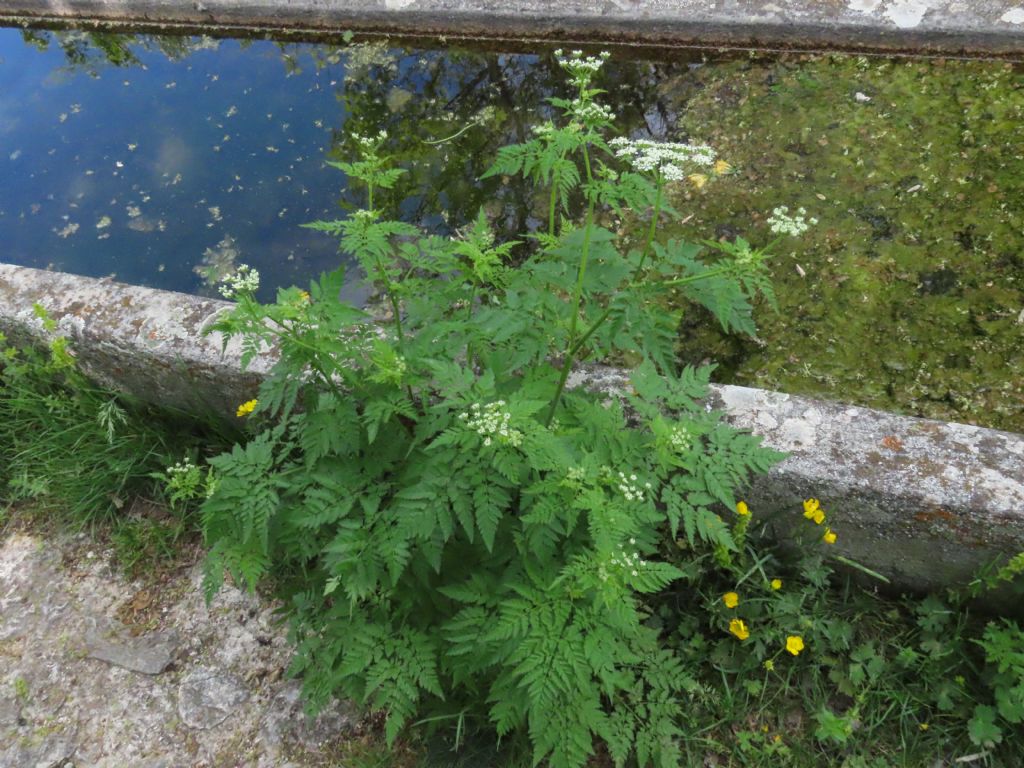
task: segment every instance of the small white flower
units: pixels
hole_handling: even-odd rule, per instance
[[[243,264],[238,267],[236,272],[228,275],[221,280],[219,291],[224,298],[231,299],[242,293],[253,293],[259,289],[260,276],[258,271],[249,267],[248,265]]]
[[[812,217],[808,222],[805,218],[807,212],[805,208],[799,208],[795,216],[790,216],[788,206],[780,206],[773,209],[772,214],[767,220],[770,230],[775,234],[782,234],[794,236],[800,236],[818,223],[817,219]]]

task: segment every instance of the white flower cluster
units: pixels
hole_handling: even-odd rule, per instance
[[[543,138],[549,136],[556,130],[554,124],[549,121],[532,127],[532,132],[535,136]]]
[[[628,571],[634,577],[639,575],[639,568],[647,565],[647,561],[641,558],[638,552],[626,552],[624,546],[620,545],[621,552],[612,556],[609,561],[609,565]],[[603,582],[608,579],[608,575],[607,570],[603,566],[599,568],[599,576]],[[637,542],[631,538],[629,543],[634,546]]]
[[[693,444],[693,438],[689,430],[684,425],[677,425],[672,428],[669,437],[669,441],[673,450],[680,453],[689,450]]]
[[[597,56],[586,57],[581,50],[573,50],[566,56],[561,48],[554,51],[554,55],[559,65],[570,72],[575,72],[576,70],[589,71],[595,74],[612,55],[607,51],[603,51]]]
[[[652,486],[649,482],[645,483],[642,488],[638,483],[637,475],[632,474],[627,477],[624,472],[618,472],[619,479],[617,487],[620,492],[622,492],[627,501],[637,501],[642,502],[644,499],[644,490],[650,490]]]
[[[709,146],[670,142],[663,142],[641,139],[632,140],[624,137],[618,137],[609,142],[615,151],[615,155],[628,163],[638,172],[651,172],[656,170],[668,181],[680,181],[687,177],[687,167],[692,166],[710,167],[714,165],[717,153]]]
[[[259,272],[242,263],[237,269],[235,273],[228,275],[222,279],[219,291],[224,298],[231,299],[241,293],[254,293],[259,287]]]
[[[353,137],[359,145],[360,145],[365,149],[374,149],[388,137],[388,134],[386,130],[382,130],[375,136],[371,136],[367,137],[356,134],[353,134]]]
[[[481,407],[479,403],[472,404],[470,411],[461,413],[458,418],[464,422],[468,428],[484,438],[483,445],[490,446],[494,437],[500,441],[517,448],[521,444],[523,435],[520,431],[510,427],[511,413],[503,409],[506,404],[504,400],[499,400]]]
[[[799,236],[818,223],[816,218],[805,219],[807,211],[802,207],[798,209],[794,217],[789,216],[789,209],[785,206],[780,206],[773,209],[772,214],[767,220],[771,231],[776,234],[785,234],[795,236]]]
[[[575,99],[572,104],[571,111],[574,117],[581,123],[585,125],[591,125],[605,121],[610,121],[614,120],[615,116],[611,109],[606,106],[590,101],[586,101],[579,99]]]
[[[193,464],[188,457],[170,467],[167,468],[166,472],[168,476],[184,475],[197,469],[196,465]]]
[[[567,481],[572,484],[580,484],[586,479],[586,472],[583,467],[573,466],[568,469],[566,475]]]

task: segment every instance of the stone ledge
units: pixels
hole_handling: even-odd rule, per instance
[[[723,410],[731,424],[762,436],[768,445],[791,454],[768,475],[756,479],[746,498],[757,515],[776,515],[774,525],[798,520],[802,498],[821,497],[840,536],[837,551],[889,576],[900,588],[931,589],[965,582],[985,563],[1024,551],[1024,436],[973,426],[906,417],[880,411],[737,386],[714,386],[708,407]],[[153,402],[189,410],[206,409],[231,417],[235,405],[250,398],[273,361],[268,357],[257,360],[249,372],[239,371],[240,346],[231,343],[223,352],[219,335],[201,337],[201,331],[228,302],[46,271],[0,264],[0,330],[14,338],[40,334],[31,306],[40,302],[73,340],[73,349],[84,371],[103,384]],[[613,369],[590,369],[574,373],[570,384],[612,392],[625,386],[627,373]]]
[[[463,35],[490,39],[584,41],[664,46],[690,45],[751,47],[834,48],[880,52],[909,51],[921,53],[1018,55],[1024,52],[1024,0],[732,0],[728,2],[703,0],[560,0],[518,0],[514,3],[479,0],[191,0],[0,0],[0,15],[50,21],[90,20],[117,23],[169,24],[235,29],[333,31],[345,30],[385,32],[421,36]]]

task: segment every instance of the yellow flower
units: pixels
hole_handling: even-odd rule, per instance
[[[837,539],[836,533],[831,530],[831,528],[826,527],[825,532],[822,538],[824,542],[831,545],[835,543]]]
[[[727,608],[732,609],[738,605],[739,601],[739,595],[735,592],[728,592],[723,595],[722,599]]]
[[[742,516],[746,516],[750,514],[750,511],[747,504],[743,501],[739,501],[736,506],[736,511],[738,515]]]
[[[301,300],[305,302],[310,302],[311,300],[310,294],[306,291],[300,289],[299,295]]]
[[[692,174],[688,176],[689,181],[691,181],[697,189],[701,189],[707,183],[708,179],[707,175],[696,173],[698,174]]]
[[[919,723],[919,729],[922,731],[927,731],[929,728],[929,724],[927,723]]]
[[[731,171],[732,167],[727,161],[721,160],[716,161],[714,165],[714,172],[719,175],[725,174]]]
[[[786,642],[786,650],[793,655],[796,656],[804,649],[804,642],[801,636],[788,636]]]
[[[253,413],[258,404],[258,400],[254,399],[241,404],[236,411],[236,416],[241,418]]]
[[[771,581],[770,584],[772,590],[780,590],[782,587],[782,580],[776,578]]]
[[[743,620],[739,619],[732,619],[729,624],[729,631],[741,641],[747,639],[749,636],[749,631]]]
[[[824,510],[818,509],[812,514],[811,518],[817,525],[821,525],[825,519],[825,515]]]
[[[773,741],[776,743],[780,743],[782,740],[782,738],[780,734],[775,734],[773,737]]]
[[[809,519],[813,517],[816,511],[820,509],[820,504],[819,500],[815,498],[805,500],[803,503],[804,516]]]

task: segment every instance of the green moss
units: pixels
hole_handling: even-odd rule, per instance
[[[719,362],[719,380],[823,397],[914,414],[1024,432],[1024,236],[1024,74],[1001,62],[875,60],[830,56],[738,61],[699,68],[665,85],[680,113],[679,125],[692,139],[711,142],[737,171],[677,201],[679,210],[694,217],[683,227],[686,235],[757,233],[755,241],[770,240],[763,218],[777,205],[804,206],[821,224],[799,240],[783,240],[774,268],[780,311],[758,313],[762,343],[728,339],[703,317],[690,318],[680,349],[685,360]]]

